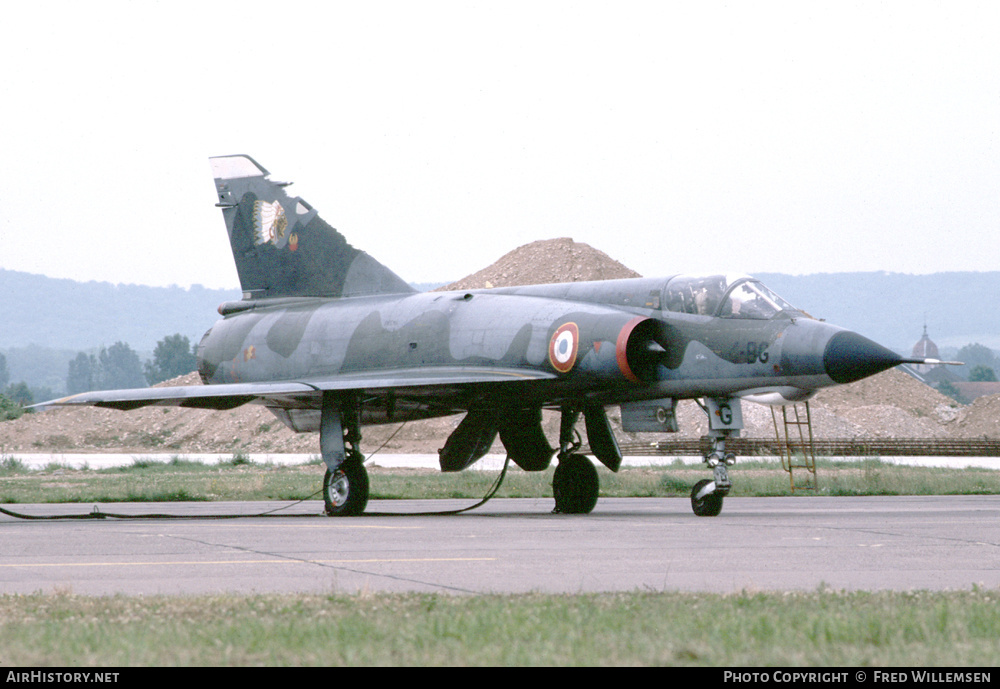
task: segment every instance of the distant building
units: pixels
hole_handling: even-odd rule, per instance
[[[923,334],[920,340],[913,346],[912,355],[913,358],[927,358],[940,359],[939,351],[937,346],[928,336],[926,323],[923,329]],[[913,365],[913,369],[918,373],[922,375],[927,375],[932,369],[939,368],[943,368],[939,365],[924,365]]]
[[[938,364],[932,365],[924,365],[909,364],[899,367],[904,371],[931,387],[938,388],[941,383],[947,382],[952,384],[965,383],[964,379],[955,373],[950,366]],[[921,339],[912,348],[912,358],[926,358],[941,359],[937,345],[929,338],[925,324]]]
[[[1000,394],[1000,382],[968,382],[953,371],[952,366],[938,364],[936,365],[904,365],[899,367],[922,382],[937,389],[946,382],[952,386],[953,391],[958,393],[957,397],[964,403],[970,403],[977,398],[982,396]],[[913,347],[912,354],[913,358],[931,358],[940,359],[938,346],[929,338],[925,324],[922,337]]]

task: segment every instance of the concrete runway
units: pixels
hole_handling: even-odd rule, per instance
[[[245,518],[219,520],[164,520],[24,521],[0,515],[0,594],[63,591],[86,595],[191,594],[222,592],[301,592],[416,591],[450,593],[567,592],[650,590],[704,591],[850,589],[962,589],[1000,586],[1000,498],[993,496],[927,497],[795,497],[727,499],[721,517],[695,518],[686,498],[602,498],[592,515],[552,515],[552,499],[497,499],[473,512],[447,516],[378,516],[335,519],[322,516],[318,501],[293,505],[284,517],[250,516],[288,503],[192,503],[100,505],[100,511],[139,514],[158,512],[178,515],[243,514]],[[372,501],[368,512],[413,512],[465,508],[473,501]],[[90,505],[18,505],[16,511],[35,515],[87,513]]]

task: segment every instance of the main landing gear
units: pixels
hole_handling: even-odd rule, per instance
[[[713,479],[703,479],[696,483],[691,492],[691,504],[695,515],[705,517],[718,516],[721,512],[724,498],[729,492],[732,486],[726,467],[734,465],[737,459],[734,453],[725,451],[725,440],[730,437],[737,437],[743,425],[739,399],[716,399],[706,398],[704,408],[709,418],[709,436],[712,446],[703,461],[713,470]]]
[[[599,476],[593,463],[587,456],[577,453],[583,443],[574,428],[580,412],[570,409],[563,409],[560,424],[560,445],[557,465],[553,478],[554,512],[566,514],[586,514],[592,511],[596,505],[599,494]],[[594,456],[612,471],[618,471],[622,461],[622,456],[602,406],[592,405],[583,409],[589,443]]]
[[[553,476],[553,493],[555,500],[554,512],[568,514],[588,514],[596,505],[599,493],[599,478],[595,467],[587,456],[579,454],[560,454],[559,461]]]
[[[361,439],[360,426],[360,409],[356,399],[349,396],[339,396],[327,391],[323,397],[320,431],[320,444],[322,457],[327,467],[323,485],[323,495],[326,513],[331,516],[353,516],[363,514],[368,501],[370,488],[368,475],[363,463],[364,457],[358,448]]]
[[[355,396],[325,392],[323,398],[320,427],[321,454],[327,468],[322,489],[326,513],[331,516],[349,516],[363,514],[369,498],[369,480],[358,445],[360,441],[360,407]],[[738,436],[743,424],[739,399],[706,399],[704,409],[708,413],[711,448],[703,460],[713,471],[713,478],[699,481],[691,491],[692,508],[696,516],[716,516],[721,513],[724,498],[732,487],[727,468],[735,463],[737,457],[725,449],[726,438]],[[578,452],[582,443],[574,427],[580,412],[564,408],[560,426],[559,462],[553,477],[554,512],[566,514],[588,514],[596,505],[599,493],[599,477],[593,461]],[[613,472],[620,468],[622,457],[603,407],[595,405],[584,409],[589,444],[596,458]]]
[[[323,494],[326,514],[330,516],[355,516],[363,513],[368,501],[370,487],[368,475],[363,463],[363,455],[357,452],[356,457],[351,455],[335,470],[327,469],[324,477]]]

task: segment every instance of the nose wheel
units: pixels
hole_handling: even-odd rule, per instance
[[[728,476],[727,466],[734,464],[736,460],[734,453],[727,453],[721,448],[716,447],[704,460],[713,469],[714,479],[702,479],[696,483],[691,492],[691,500],[692,508],[696,516],[710,517],[720,515],[723,504],[723,499],[729,492],[732,486],[731,482]]]
[[[721,513],[724,495],[722,493],[715,490],[715,480],[703,479],[696,483],[691,492],[691,502],[693,511],[696,516],[705,517],[717,516]]]

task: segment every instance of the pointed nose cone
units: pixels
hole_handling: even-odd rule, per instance
[[[826,373],[836,382],[842,384],[854,382],[886,370],[904,362],[904,359],[894,352],[852,331],[842,331],[833,336],[827,344],[824,351],[823,362]]]

